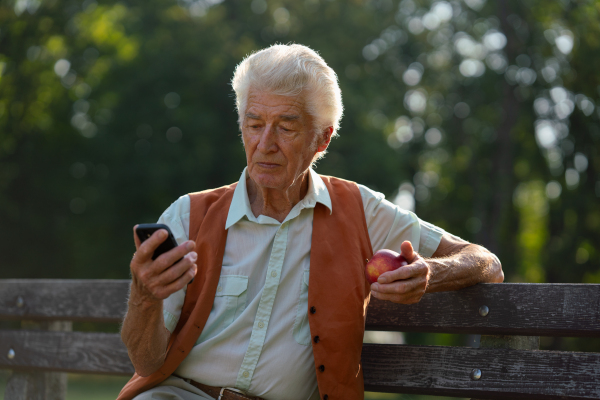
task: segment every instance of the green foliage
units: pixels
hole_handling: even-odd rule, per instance
[[[545,281],[544,270],[541,262],[542,256],[542,251],[547,240],[547,225],[548,203],[543,182],[539,181],[530,181],[532,182],[521,183],[515,191],[515,204],[519,211],[520,223],[520,227],[518,237],[518,243],[521,250],[519,256],[521,262],[520,275],[524,277],[527,282],[534,282],[539,283]]]
[[[600,194],[600,129],[597,110],[599,45],[598,2],[477,0],[447,2],[374,0],[236,1],[150,1],[106,2],[58,0],[4,0],[0,2],[0,244],[3,277],[126,278],[133,247],[131,228],[135,223],[155,221],[163,210],[181,194],[222,185],[237,180],[245,163],[229,81],[235,66],[246,54],[276,42],[298,42],[316,49],[339,75],[346,110],[340,133],[317,170],[366,184],[409,208],[413,205],[418,216],[465,238],[484,245],[500,256],[509,281],[600,282],[600,212],[597,205]]]

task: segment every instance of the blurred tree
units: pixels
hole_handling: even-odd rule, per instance
[[[296,40],[320,50],[338,71],[352,60],[360,60],[363,41],[350,40],[342,28],[332,30],[327,21],[343,21],[364,37],[378,33],[377,13],[364,13],[364,4],[314,3],[267,4],[261,1],[214,4],[202,1],[177,3],[163,0],[149,2],[45,2],[21,0],[0,2],[0,70],[0,215],[3,277],[38,277],[123,278],[128,276],[128,262],[133,250],[131,228],[135,223],[155,221],[168,204],[184,193],[219,186],[237,180],[245,163],[229,81],[236,64],[248,53],[280,40]],[[370,140],[349,137],[341,150],[330,157],[339,161],[338,174],[352,176],[343,164],[350,161],[339,155]],[[394,154],[376,132],[377,140],[369,146]],[[366,159],[375,161],[379,156],[373,151]]]
[[[533,282],[563,282],[598,281],[599,254],[589,244],[598,242],[600,229],[597,204],[600,191],[598,155],[600,132],[594,98],[598,96],[598,76],[589,68],[599,56],[596,22],[600,6],[599,2],[537,1],[503,1],[467,0],[460,2],[402,0],[391,25],[363,49],[363,56],[373,64],[382,64],[386,82],[395,82],[386,97],[401,96],[374,115],[400,157],[406,157],[414,171],[414,178],[400,187],[399,200],[411,202],[411,193],[416,198],[418,215],[484,245],[501,256],[509,280]]]
[[[194,0],[106,1],[0,0],[0,244],[2,277],[126,278],[133,247],[130,228],[136,223],[155,221],[163,210],[180,195],[237,181],[245,163],[229,81],[235,66],[246,54],[276,42],[297,42],[316,48],[339,75],[346,110],[340,135],[318,167],[319,172],[352,179],[385,193],[389,198],[451,232],[485,245],[498,253],[511,281],[600,282],[600,253],[595,248],[600,232],[600,168],[598,112],[595,106],[599,83],[593,67],[598,59],[598,2],[478,0],[451,1],[373,0],[236,1]]]

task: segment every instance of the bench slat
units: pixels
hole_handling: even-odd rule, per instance
[[[492,334],[531,336],[541,336],[598,337],[600,330],[600,285],[596,284],[480,284],[458,291],[426,294],[419,303],[412,305],[401,305],[372,298],[368,311],[366,326],[367,330],[378,330],[453,333]],[[479,314],[480,306],[487,306],[490,312],[484,317]]]
[[[372,391],[414,394],[422,394],[491,399],[573,399],[600,399],[600,353],[480,349],[464,347],[420,346],[364,344],[362,358],[365,381],[365,390]],[[475,380],[470,379],[470,372],[476,368],[481,370],[481,379]]]
[[[21,368],[69,372],[126,375],[132,375],[134,371],[125,347],[122,342],[119,334],[109,333],[65,332],[14,330],[0,330],[0,368],[17,369]],[[13,359],[8,359],[8,353],[11,348],[15,355]]]
[[[600,330],[600,284],[479,284],[459,291],[428,294],[417,304],[407,306],[377,300],[373,298],[368,311],[366,329],[373,330],[513,335],[532,336],[570,336],[597,337]],[[125,314],[129,280],[0,280],[0,319],[64,320],[100,322],[120,322]],[[484,305],[489,308],[488,316],[482,317],[479,313],[479,308]],[[23,306],[19,308],[17,300],[20,296],[23,300]]]
[[[126,311],[130,280],[60,280],[42,279],[38,280],[10,279],[8,280],[0,280],[0,318],[8,319],[57,320],[65,320],[95,322],[121,322]],[[18,297],[23,300],[22,306],[19,307]]]
[[[596,353],[479,349],[457,347],[364,344],[362,356],[366,390],[396,393],[440,395],[463,397],[527,399],[600,399],[600,354]],[[133,368],[118,334],[75,332],[60,332],[7,330],[0,332],[0,368],[46,370],[105,374],[132,375]],[[482,379],[475,381],[470,378],[470,373],[475,367],[482,371]],[[12,360],[7,357],[9,349],[13,349],[16,355]]]

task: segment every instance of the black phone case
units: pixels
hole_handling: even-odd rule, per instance
[[[149,238],[153,234],[158,230],[163,229],[168,232],[168,236],[163,243],[160,244],[156,249],[152,257],[153,261],[154,260],[163,254],[178,246],[178,245],[171,231],[167,225],[161,224],[139,224],[136,229],[136,233],[141,242],[143,242]],[[176,261],[179,262],[180,260]]]
[[[143,242],[149,238],[153,233],[160,229],[164,229],[168,232],[168,236],[163,243],[158,246],[153,255],[152,258],[154,260],[163,254],[178,246],[178,245],[170,229],[167,225],[161,224],[138,224],[136,229],[136,233],[141,242]],[[175,264],[183,259],[181,258],[174,263]],[[187,284],[191,284],[194,280],[194,277],[193,279]]]

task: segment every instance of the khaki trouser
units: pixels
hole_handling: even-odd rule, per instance
[[[135,397],[133,400],[214,400],[214,398],[192,385],[184,381],[183,379],[172,376],[167,379],[157,386]]]

